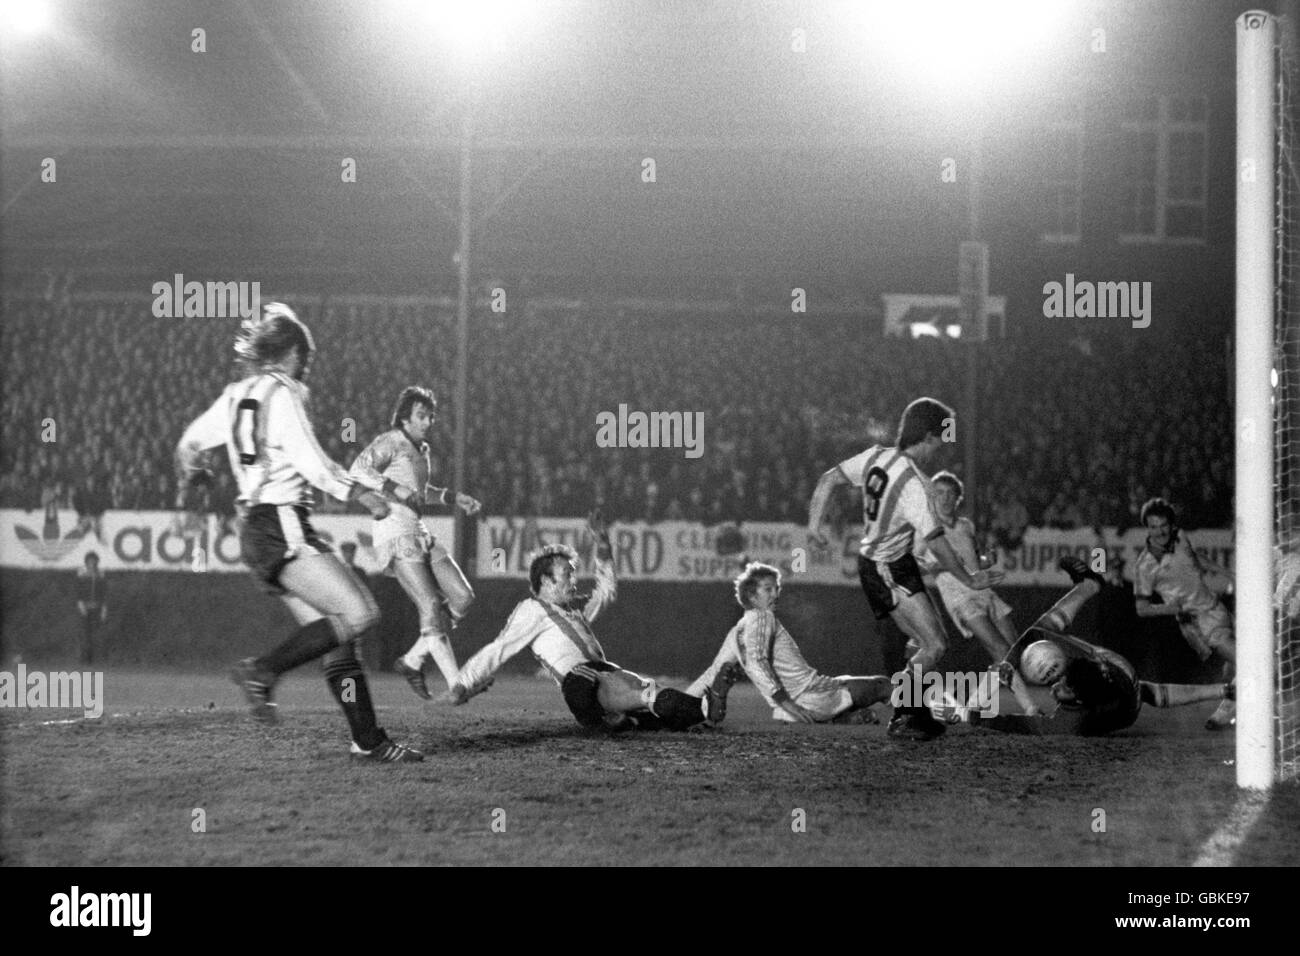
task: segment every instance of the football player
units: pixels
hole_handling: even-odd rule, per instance
[[[394,743],[378,725],[365,675],[355,654],[358,641],[380,621],[374,600],[316,533],[309,520],[314,486],[342,500],[357,500],[378,519],[388,515],[389,505],[377,488],[352,478],[324,454],[317,442],[306,412],[307,387],[303,384],[315,347],[309,330],[286,305],[269,302],[258,317],[243,322],[235,353],[250,367],[248,376],[228,386],[214,404],[187,427],[177,449],[178,508],[188,510],[196,489],[212,480],[203,463],[205,451],[225,444],[239,490],[238,503],[243,519],[240,536],[242,560],[266,591],[282,598],[299,627],[268,654],[239,662],[232,676],[251,705],[253,716],[266,723],[275,721],[274,686],[284,672],[323,657],[326,681],[350,725],[352,756],[376,762],[414,762],[424,759],[419,751]]]
[[[934,585],[960,633],[966,640],[974,636],[988,652],[993,661],[1001,661],[1018,637],[1011,620],[1011,609],[992,589],[976,590],[964,585],[951,574],[943,570],[933,558],[925,541],[917,542],[916,555],[925,573],[933,576]],[[935,475],[931,480],[936,511],[945,530],[944,535],[968,573],[991,567],[991,563],[979,555],[975,540],[975,528],[970,519],[957,515],[965,492],[962,482],[950,472],[944,471]]]
[[[565,545],[547,545],[531,558],[529,574],[531,595],[516,606],[500,635],[466,662],[444,699],[458,706],[487,688],[502,663],[528,648],[559,686],[566,703],[581,726],[598,730],[657,729],[684,730],[723,719],[726,695],[735,676],[728,668],[699,696],[690,696],[674,689],[658,687],[655,682],[608,662],[591,626],[598,615],[615,600],[617,587],[607,526],[598,510],[589,517],[589,527],[595,538],[595,590],[589,597],[579,598],[576,593],[577,553]]]
[[[1162,708],[1186,705],[1210,700],[1229,701],[1236,697],[1232,684],[1187,685],[1159,684],[1139,680],[1134,668],[1122,655],[1064,633],[1081,608],[1107,584],[1077,558],[1062,558],[1060,566],[1073,580],[1075,586],[1019,638],[998,668],[1001,684],[1012,691],[1011,700],[1000,694],[997,716],[978,720],[979,725],[1007,731],[1046,734],[1100,735],[1123,729],[1135,723],[1143,703]],[[1033,655],[1032,666],[1028,666],[1028,655]]]
[[[955,433],[955,415],[951,408],[931,398],[917,398],[903,410],[894,446],[874,445],[821,475],[809,505],[808,537],[816,546],[827,547],[819,529],[830,494],[839,485],[850,484],[863,490],[864,530],[859,551],[858,568],[861,585],[877,619],[890,617],[908,637],[913,652],[909,664],[922,674],[936,666],[947,645],[942,622],[926,590],[912,550],[917,538],[925,541],[938,567],[952,575],[959,583],[975,590],[987,589],[1002,580],[1002,572],[990,569],[968,572],[952,548],[934,511],[930,484],[918,466],[933,461],[947,436]],[[891,736],[926,741],[941,734],[945,727],[923,706],[897,708],[887,731]]]
[[[394,670],[406,679],[418,697],[431,699],[424,675],[424,662],[432,658],[450,688],[458,672],[456,657],[449,638],[450,630],[464,617],[475,597],[471,587],[450,553],[438,543],[421,518],[421,509],[434,503],[460,507],[468,516],[478,513],[482,504],[468,494],[430,484],[430,449],[427,439],[436,419],[437,403],[432,391],[412,385],[401,392],[391,417],[389,430],[376,437],[354,460],[350,472],[354,478],[379,487],[399,504],[384,518],[375,520],[374,547],[383,573],[395,576],[418,610],[420,631],[415,643],[394,664]]]
[[[794,639],[773,613],[781,588],[781,573],[776,567],[752,561],[734,581],[735,598],[744,610],[741,620],[730,630],[710,667],[685,692],[694,695],[703,694],[726,668],[740,666],[772,708],[773,719],[801,723],[826,722],[877,722],[869,706],[890,701],[892,686],[889,677],[830,677],[819,673],[807,663]]]
[[[1230,680],[1235,664],[1235,644],[1232,615],[1205,583],[1205,572],[1210,569],[1227,576],[1227,571],[1204,564],[1196,553],[1188,536],[1178,525],[1176,510],[1162,498],[1152,498],[1142,505],[1140,519],[1148,533],[1145,546],[1138,557],[1135,570],[1136,614],[1142,618],[1174,617],[1187,643],[1204,663],[1215,653],[1224,661],[1224,673]],[[1235,722],[1235,702],[1226,699],[1205,724],[1208,730],[1222,730]],[[1152,594],[1159,594],[1164,603],[1156,604],[1151,601]]]

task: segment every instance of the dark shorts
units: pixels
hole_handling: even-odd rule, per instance
[[[605,713],[604,708],[600,706],[597,700],[597,685],[588,677],[576,669],[565,676],[561,683],[561,691],[566,703],[580,724],[590,727],[602,726]],[[586,661],[581,667],[598,672],[607,672],[619,670],[615,665],[602,661]]]
[[[309,520],[310,510],[301,506],[257,505],[248,510],[241,536],[241,556],[248,569],[267,593],[278,595],[286,593],[279,583],[280,574],[285,566],[302,552],[309,550],[318,553],[332,553],[332,548],[317,535]]]
[[[858,568],[861,586],[877,619],[887,618],[897,606],[896,595],[877,569],[876,562],[859,555]],[[925,589],[920,570],[913,555],[909,553],[886,564],[895,585],[903,588],[909,594],[925,593]]]

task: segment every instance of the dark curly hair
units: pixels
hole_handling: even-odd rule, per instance
[[[437,401],[432,391],[427,388],[413,385],[405,388],[400,394],[393,411],[390,422],[390,428],[400,428],[402,422],[411,419],[416,404],[423,404],[429,407],[432,412],[437,410]]]

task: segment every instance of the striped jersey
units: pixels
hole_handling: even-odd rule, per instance
[[[202,451],[225,444],[239,491],[238,500],[242,505],[313,505],[313,486],[339,499],[346,501],[355,483],[378,489],[378,484],[352,478],[320,448],[304,407],[309,392],[305,385],[280,371],[257,374],[227,386],[210,408],[188,426],[178,446],[178,457],[183,470],[194,471]]]
[[[793,638],[772,611],[749,608],[729,632],[706,675],[688,688],[687,694],[699,695],[722,666],[730,662],[738,662],[770,706],[776,707],[783,701],[796,698],[810,690],[821,690],[823,684],[831,681],[808,664]]]
[[[462,667],[456,679],[462,687],[471,688],[482,685],[508,660],[528,647],[558,684],[575,666],[590,661],[606,661],[605,655],[590,626],[601,611],[615,600],[617,587],[612,562],[595,559],[595,589],[583,608],[557,605],[532,596],[519,603],[496,639],[473,655]]]
[[[876,445],[838,465],[840,471],[852,484],[863,491],[864,532],[859,551],[864,558],[884,562],[894,561],[910,552],[916,539],[928,540],[945,533],[932,506],[930,484],[913,460],[896,447]]]

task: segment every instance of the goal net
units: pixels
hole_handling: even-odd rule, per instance
[[[1241,787],[1260,788],[1296,777],[1300,751],[1300,246],[1298,224],[1300,195],[1295,114],[1300,105],[1296,92],[1300,76],[1293,21],[1252,10],[1237,19],[1237,156],[1236,343],[1236,510],[1238,687],[1237,782]]]

